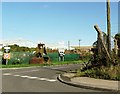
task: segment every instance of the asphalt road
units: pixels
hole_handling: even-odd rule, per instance
[[[72,70],[76,69],[80,67],[80,65],[61,65],[63,66],[59,66],[41,67],[25,68],[18,69],[14,69],[2,70],[2,92],[99,92],[95,90],[93,90],[80,88],[72,86],[67,85],[62,83],[57,80],[57,78],[58,74],[59,74],[66,71],[71,70]]]

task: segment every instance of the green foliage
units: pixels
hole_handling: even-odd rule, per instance
[[[85,71],[81,72],[82,71],[77,71],[76,75],[79,76],[83,76],[95,78],[103,79],[112,80],[116,80],[120,81],[120,72],[119,68],[120,70],[120,65],[115,66],[111,65],[112,66],[108,67],[103,66],[99,68],[95,67],[96,68],[89,69]]]
[[[89,66],[83,68],[82,71],[81,73],[81,71],[77,71],[77,75],[80,76],[84,76],[96,78],[103,79],[115,80],[119,80],[120,82],[120,33],[118,34],[116,34],[115,37],[117,39],[118,49],[118,55],[115,54],[113,50],[112,53],[111,52],[110,57],[113,59],[108,61],[107,62],[108,58],[107,56],[106,58],[106,54],[105,51],[101,48],[103,50],[101,54],[99,55],[98,56],[97,42],[98,41],[94,42],[93,47],[91,50],[93,51],[93,55],[91,59],[89,60],[90,62]]]
[[[90,53],[82,53],[80,56],[80,60],[85,60],[89,61],[92,56]]]
[[[80,72],[82,71],[78,69],[75,75],[75,77],[81,77],[85,76],[85,73],[84,72]]]
[[[120,33],[119,33],[115,35],[115,39],[117,39],[118,51],[118,56],[120,59]]]
[[[28,52],[35,51],[35,48],[23,47],[18,46],[20,45],[15,44],[13,45],[7,45],[10,47],[10,51],[13,52]],[[4,49],[3,47],[2,50]]]
[[[115,39],[117,39],[118,48],[120,48],[120,33],[119,33],[115,35]]]

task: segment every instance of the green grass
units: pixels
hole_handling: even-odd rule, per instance
[[[15,68],[28,67],[39,66],[43,66],[43,64],[18,64],[14,65],[0,65],[1,68]]]
[[[53,66],[58,65],[71,64],[79,64],[85,62],[85,60],[81,60],[77,61],[70,61],[58,62],[60,61],[56,62],[52,62],[51,64],[19,64],[11,65],[13,64],[5,65],[0,65],[1,68],[15,68],[28,67],[41,66]]]
[[[81,60],[77,61],[70,61],[58,62],[60,61],[56,62],[53,62],[52,65],[58,65],[71,64],[79,64],[85,62],[85,60],[83,61],[84,60]]]

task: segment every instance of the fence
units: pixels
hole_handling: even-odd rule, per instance
[[[79,60],[80,59],[80,55],[78,54],[65,54],[65,58],[64,56],[65,60],[66,61],[70,61]],[[58,61],[59,60],[59,56],[58,53],[49,53],[48,56],[50,57],[51,61]]]
[[[10,55],[10,60],[8,60],[8,64],[29,64],[29,61],[33,55],[32,53],[28,52],[11,52]],[[4,61],[3,63],[5,64]]]
[[[11,57],[9,61],[8,60],[8,64],[17,64],[15,63],[20,64],[29,64],[29,62],[34,55],[33,53],[29,52],[11,52],[10,55],[11,53],[10,57]],[[78,54],[65,54],[65,61],[70,61],[79,60],[80,59],[80,55]],[[58,53],[48,53],[48,57],[49,56],[51,61],[54,62],[58,61],[59,58]]]

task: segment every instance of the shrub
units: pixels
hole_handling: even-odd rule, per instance
[[[120,69],[119,71],[120,67],[119,65],[115,66],[111,65],[110,67],[101,66],[100,68],[94,67],[96,68],[89,69],[85,71],[81,72],[79,71],[77,72],[77,76],[83,76],[95,78],[103,79],[116,80],[120,81]]]

